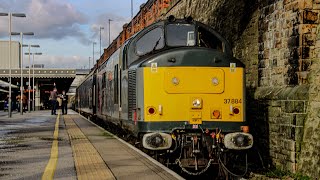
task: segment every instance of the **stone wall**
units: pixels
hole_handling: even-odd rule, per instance
[[[307,72],[308,72],[307,81],[310,85],[309,94],[308,93],[309,102],[307,112],[307,117],[304,124],[304,133],[301,146],[301,153],[299,154],[298,169],[304,173],[316,178],[320,178],[320,92],[320,27],[319,23],[320,7],[320,0],[306,0],[303,9],[303,24],[300,30],[302,38],[302,47],[303,51],[302,56],[303,59],[307,59],[310,63]]]
[[[210,25],[220,33],[229,41],[233,48],[234,55],[246,65],[247,107],[247,118],[254,136],[256,145],[269,165],[273,165],[292,172],[301,172],[312,177],[320,177],[319,161],[320,137],[320,96],[318,92],[320,81],[320,65],[319,61],[320,53],[320,33],[319,18],[320,0],[218,0],[172,0],[171,5],[164,14],[162,18],[172,15],[180,18],[190,16],[197,20]]]

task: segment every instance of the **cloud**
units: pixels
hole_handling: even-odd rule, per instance
[[[71,4],[63,0],[58,1],[54,0],[28,0],[24,9],[19,10],[27,14],[27,19],[21,18],[15,18],[13,23],[14,29],[13,31],[18,30],[24,32],[34,32],[37,38],[48,38],[56,40],[60,40],[67,37],[74,37],[84,44],[88,44],[89,40],[84,33],[80,27],[80,26],[89,23],[86,15],[80,12]],[[7,29],[0,28],[0,36],[7,36]],[[3,26],[7,27],[8,22],[5,22],[4,17],[0,21],[0,27]],[[9,6],[8,4],[4,4],[3,7]]]
[[[91,26],[91,30],[93,31],[92,39],[99,44],[100,34],[100,27],[104,27],[105,28],[101,31],[102,47],[107,47],[109,43],[109,24],[108,19],[109,19],[113,20],[110,23],[110,42],[112,42],[119,34],[123,29],[123,26],[124,24],[129,22],[131,20],[120,16],[118,16],[114,14],[109,13],[105,13],[98,16],[97,21]]]

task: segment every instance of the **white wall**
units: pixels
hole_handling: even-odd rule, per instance
[[[9,69],[9,41],[0,41],[0,69]],[[11,44],[11,60],[12,58],[11,64],[11,68],[16,68],[16,69],[20,68],[20,43],[16,41],[12,41]]]

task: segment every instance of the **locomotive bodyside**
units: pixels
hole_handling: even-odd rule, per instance
[[[96,102],[95,90],[96,78],[95,74],[96,72],[94,69],[93,71],[89,73],[79,86],[78,86],[76,90],[75,105],[76,110],[79,111],[88,116],[93,116],[96,112]]]

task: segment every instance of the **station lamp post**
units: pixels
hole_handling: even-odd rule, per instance
[[[93,59],[92,59],[94,62],[94,46],[96,43],[97,42],[93,42]],[[89,65],[89,71],[90,69],[90,63]]]
[[[30,49],[31,47],[35,48],[39,48],[41,46],[37,45],[32,45],[28,44],[30,45],[23,45],[23,47],[28,47],[29,51],[28,53],[24,53],[29,56],[29,72],[28,70],[29,74],[28,87],[28,111],[30,114],[31,100],[30,94],[31,88],[31,81],[30,83],[31,75],[31,63],[30,56],[31,54]]]
[[[102,55],[101,52],[101,30],[105,30],[103,29],[105,28],[100,26],[99,31],[100,29],[100,57]],[[94,63],[94,58],[93,61]]]
[[[15,17],[26,17],[26,15],[22,13],[0,13],[0,16],[9,16],[9,94],[8,105],[9,103],[8,110],[8,117],[11,118],[12,116],[12,97],[11,87],[12,83],[11,79],[12,75],[11,70],[11,37],[12,21],[12,16]]]
[[[109,37],[108,35],[109,41],[109,46],[110,44],[110,23],[112,20],[113,19],[108,19],[108,23],[109,27],[108,26],[109,30]]]
[[[20,68],[21,81],[20,88],[20,114],[23,115],[23,101],[22,103],[23,99],[23,36],[26,35],[34,35],[34,33],[32,32],[22,32],[18,33],[16,32],[12,32],[11,35],[20,35],[20,47],[21,45],[20,50],[21,53]]]
[[[32,91],[33,93],[32,108],[34,112],[35,110],[35,91],[36,89],[34,77],[34,56],[37,55],[42,55],[42,53],[38,53],[40,52],[36,53],[26,53],[24,54],[28,55],[32,54],[33,56],[32,65],[33,73],[32,77],[33,75],[32,80],[33,78],[33,82],[32,85],[33,83],[33,87]],[[38,47],[40,47],[39,44]]]
[[[34,77],[34,55],[42,55],[42,53],[38,53],[40,52],[36,53],[33,53],[33,64],[32,62],[33,70],[33,111],[35,111],[35,92],[36,88],[35,84],[34,80],[35,82]]]

